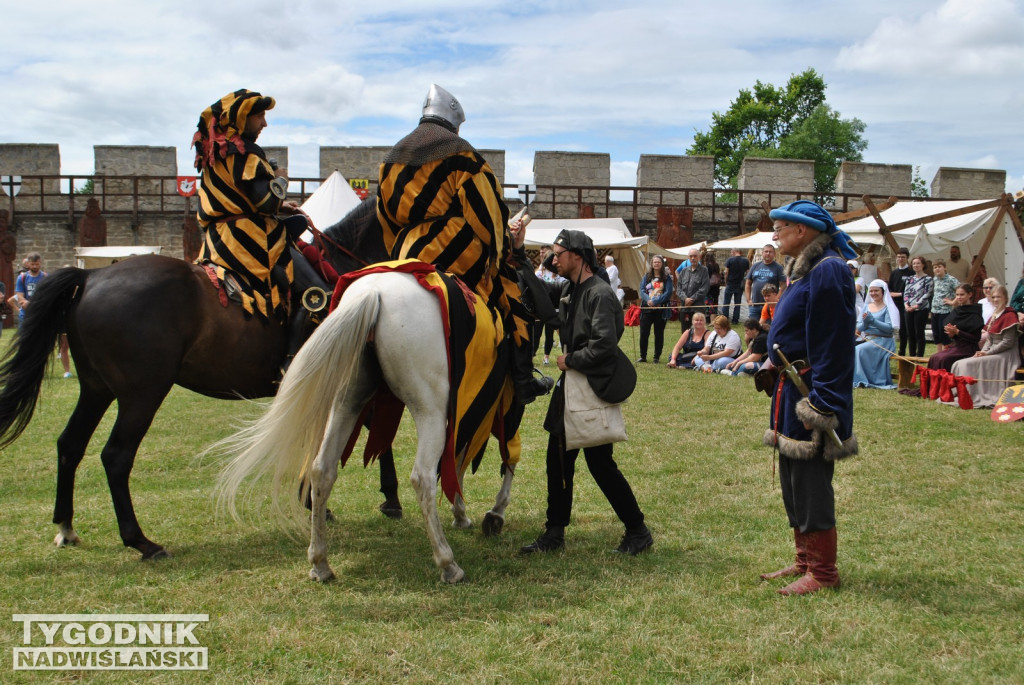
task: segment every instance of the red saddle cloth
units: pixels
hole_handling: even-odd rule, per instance
[[[418,260],[402,260],[372,265],[361,270],[340,276],[334,289],[330,309],[335,310],[349,286],[363,276],[379,273],[404,273],[413,275],[422,287],[436,296],[443,324],[449,373],[448,419],[445,445],[441,461],[441,489],[451,502],[461,491],[459,475],[484,451],[489,434],[496,436],[503,461],[515,465],[519,456],[518,432],[507,436],[506,417],[512,406],[512,387],[504,367],[498,364],[499,343],[503,335],[500,318],[487,315],[486,305],[456,277],[439,273],[434,266]],[[345,464],[354,448],[361,426],[369,421],[369,434],[364,451],[364,466],[375,459],[393,442],[405,405],[383,384],[364,409],[343,453],[341,463]]]

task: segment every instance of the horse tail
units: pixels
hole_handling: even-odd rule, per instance
[[[347,291],[338,308],[327,317],[304,344],[294,359],[266,413],[246,428],[216,444],[212,449],[235,455],[221,473],[218,489],[221,503],[235,519],[239,519],[236,504],[237,496],[242,483],[251,477],[258,479],[273,470],[273,506],[279,518],[285,520],[299,503],[294,490],[284,487],[306,473],[322,442],[334,402],[342,399],[361,361],[364,347],[378,319],[382,298],[377,288],[353,288]],[[291,502],[295,507],[281,507],[281,490],[286,492],[285,502]]]
[[[0,448],[8,446],[16,440],[25,429],[33,416],[43,380],[53,357],[52,353],[61,333],[65,332],[67,309],[85,284],[87,275],[85,270],[70,267],[59,270],[39,283],[31,299],[31,305],[27,310],[9,350],[0,363],[0,384],[4,388],[0,393]]]

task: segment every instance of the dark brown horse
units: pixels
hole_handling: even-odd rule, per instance
[[[163,547],[146,538],[136,518],[129,489],[129,477],[140,444],[165,397],[175,384],[206,396],[225,399],[272,397],[286,350],[286,326],[245,317],[239,304],[222,305],[218,292],[202,268],[173,258],[142,255],[98,270],[63,268],[39,283],[13,344],[0,367],[0,448],[15,441],[31,420],[47,366],[60,333],[66,332],[78,375],[81,396],[57,443],[58,463],[56,498],[53,521],[60,528],[54,542],[60,546],[79,542],[72,524],[75,473],[91,437],[109,406],[117,401],[117,418],[101,454],[123,543],[140,551],[144,560],[167,555]],[[332,264],[340,274],[387,258],[371,197],[327,232]]]

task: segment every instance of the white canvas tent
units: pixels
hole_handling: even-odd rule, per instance
[[[749,250],[758,250],[769,244],[775,244],[772,238],[772,232],[764,231],[756,231],[742,235],[707,244],[707,250],[728,251],[735,248],[745,252]],[[694,248],[698,249],[706,243],[703,242],[671,249],[666,248],[662,250],[669,258],[687,259],[689,250]]]
[[[317,229],[324,230],[337,222],[362,202],[350,185],[340,172],[336,170],[319,186],[301,206],[308,215]],[[302,238],[308,242],[311,238],[311,234],[307,231]]]
[[[1008,197],[995,200],[932,201],[900,201],[878,214],[898,247],[907,247],[913,255],[921,255],[930,260],[940,257],[948,258],[950,246],[960,246],[962,257],[969,260],[980,254],[989,276],[996,278],[1011,290],[1020,278],[1024,264],[1024,237],[1014,222]],[[869,216],[840,225],[862,247],[873,244],[883,246],[888,245],[875,217]]]
[[[551,245],[561,230],[568,229],[584,231],[593,241],[598,253],[611,252],[619,269],[619,276],[623,287],[637,289],[645,271],[645,257],[640,248],[649,242],[646,236],[636,237],[632,236],[621,218],[595,218],[593,219],[534,219],[527,225],[525,241],[527,248],[538,248],[545,245]]]
[[[104,246],[100,247],[75,247],[76,265],[80,268],[100,268],[133,256],[148,254],[161,254],[161,246]]]

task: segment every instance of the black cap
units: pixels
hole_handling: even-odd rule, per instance
[[[591,268],[592,272],[597,273],[599,266],[597,262],[595,249],[591,238],[582,231],[569,229],[563,229],[555,239],[554,244],[558,245],[569,251],[577,254],[581,256],[586,264]]]

